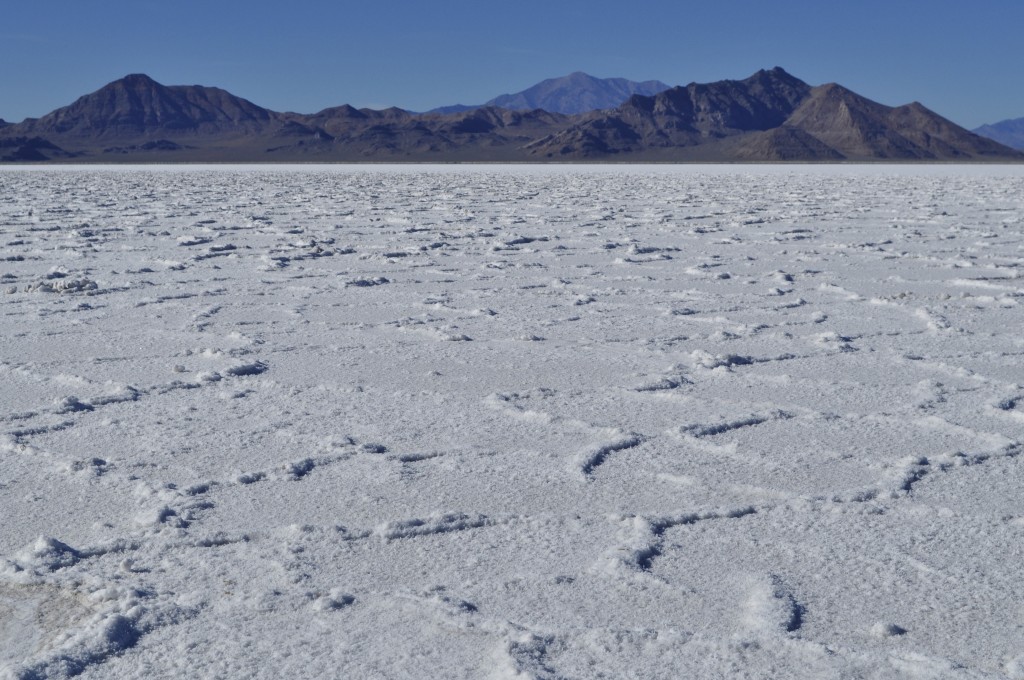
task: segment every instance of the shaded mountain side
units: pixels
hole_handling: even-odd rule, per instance
[[[684,122],[703,136],[721,136],[736,132],[771,129],[782,124],[790,114],[808,95],[810,86],[777,67],[770,70],[762,70],[742,81],[727,80],[708,84],[691,84],[684,88],[677,88],[654,98],[652,111],[656,120],[664,122],[677,121]]]
[[[1001,121],[997,123],[982,126],[974,130],[974,133],[992,140],[1009,147],[1020,150],[1024,150],[1024,118],[1018,118]]]
[[[141,74],[125,77],[43,117],[0,127],[0,156],[5,162],[68,160],[109,162],[464,161],[643,161],[680,162],[755,161],[982,160],[1005,161],[1024,160],[1024,155],[967,131],[916,103],[893,108],[869,100],[835,84],[813,87],[778,68],[759,71],[748,78],[672,88],[651,96],[634,95],[615,108],[572,115],[538,109],[518,110],[489,106],[448,113],[418,114],[396,108],[377,110],[341,105],[310,114],[272,112],[220,89],[198,86],[164,86]]]
[[[75,158],[81,154],[66,151],[46,139],[39,137],[28,138],[24,137],[12,137],[8,138],[0,138],[0,161],[7,162],[41,162],[58,159],[63,160]]]
[[[102,153],[107,154],[116,153],[127,154],[141,152],[150,152],[155,151],[159,152],[176,151],[192,148],[193,147],[184,146],[169,140],[155,140],[144,143],[125,146],[126,147],[117,146],[105,148]]]

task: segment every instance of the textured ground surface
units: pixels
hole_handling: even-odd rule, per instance
[[[0,182],[0,678],[84,677],[955,678],[1024,678],[1024,459],[1019,455],[1024,437],[1024,170],[986,167],[502,168],[486,167],[4,169]]]

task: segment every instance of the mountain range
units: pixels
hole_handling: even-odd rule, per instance
[[[142,74],[129,75],[40,118],[0,126],[0,157],[3,161],[154,162],[336,162],[345,161],[538,162],[615,161],[619,162],[886,161],[1021,161],[1024,154],[958,126],[917,103],[896,107],[883,106],[834,83],[813,87],[777,67],[742,79],[669,88],[649,94],[640,93],[663,87],[655,81],[635,83],[621,79],[596,79],[581,73],[547,81],[518,94],[499,97],[487,105],[448,112],[414,113],[396,108],[376,110],[341,105],[312,114],[270,111],[219,88],[199,86],[165,86]],[[605,97],[625,99],[609,106]],[[550,111],[546,107],[579,112]]]

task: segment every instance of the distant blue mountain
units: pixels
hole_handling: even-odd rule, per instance
[[[429,110],[425,113],[447,114],[456,113],[460,113],[483,107],[484,105],[468,105],[457,104],[453,105],[444,106]]]
[[[582,72],[575,72],[564,77],[548,79],[518,93],[500,95],[480,106],[493,106],[510,110],[525,110],[542,109],[553,113],[574,114],[617,107],[634,95],[652,96],[670,88],[667,84],[655,80],[636,82],[621,78],[597,78]],[[434,109],[429,113],[456,113],[479,107],[463,105],[453,105]]]
[[[1024,118],[1010,119],[977,128],[973,132],[1013,148],[1024,150]]]

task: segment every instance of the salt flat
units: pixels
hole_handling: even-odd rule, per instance
[[[1024,167],[960,166],[581,167],[419,166],[122,167],[0,169],[0,677],[705,678],[1024,678],[1024,472],[1020,443],[1024,436]]]

